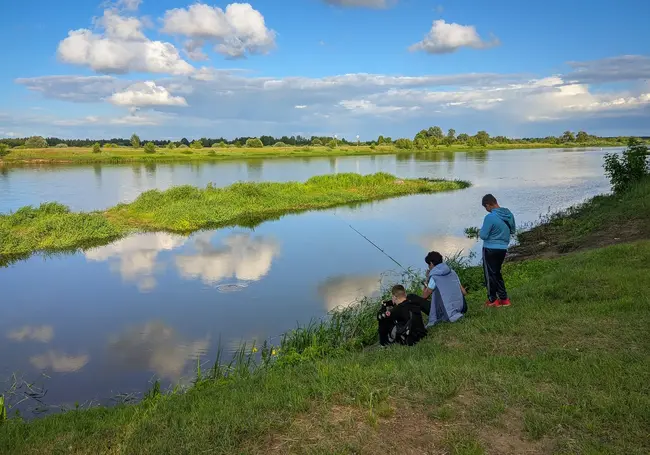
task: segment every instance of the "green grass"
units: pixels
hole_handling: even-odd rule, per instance
[[[483,453],[644,454],[650,452],[650,369],[650,339],[646,334],[650,321],[650,241],[643,241],[543,260],[534,260],[509,264],[505,272],[514,306],[487,310],[481,306],[482,293],[470,293],[470,311],[465,321],[436,327],[424,341],[412,348],[397,346],[387,350],[353,349],[296,361],[281,361],[255,372],[203,380],[185,394],[154,395],[141,404],[69,412],[26,423],[11,419],[0,426],[0,453],[23,454],[74,453],[128,453],[149,454],[178,453],[431,453],[479,454]]]
[[[92,153],[92,147],[82,147],[11,150],[9,154],[0,160],[0,165],[73,163],[85,164],[89,163],[156,162],[205,161],[249,159],[356,156],[433,152],[484,151],[488,149],[499,150],[553,148],[568,148],[567,144],[546,144],[542,143],[526,144],[499,144],[482,147],[471,147],[464,145],[441,146],[425,149],[398,149],[392,145],[376,147],[347,145],[332,149],[322,146],[298,146],[254,148],[238,147],[191,149],[170,149],[158,147],[156,153],[148,154],[142,148],[134,149],[130,147],[102,148],[101,153]],[[611,147],[617,144],[606,142],[580,145],[580,147]]]
[[[419,179],[400,180],[388,174],[380,173],[372,175],[342,174],[313,177],[303,183],[294,182],[278,183],[236,183],[222,189],[209,185],[204,189],[188,186],[179,186],[163,191],[153,190],[145,192],[130,204],[120,204],[103,212],[74,213],[59,203],[46,203],[37,208],[24,207],[11,214],[0,215],[0,257],[23,256],[38,251],[57,251],[106,243],[118,237],[137,230],[160,230],[187,233],[201,229],[237,225],[254,226],[262,221],[305,210],[323,209],[341,205],[359,203],[411,194],[456,190],[469,186],[467,182]]]
[[[547,254],[564,253],[581,249],[602,246],[627,241],[650,238],[650,178],[647,178],[627,192],[598,196],[580,205],[559,213],[542,217],[538,225],[517,235],[522,245],[511,250],[522,258]]]

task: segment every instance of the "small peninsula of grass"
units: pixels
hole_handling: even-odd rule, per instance
[[[360,203],[412,194],[455,190],[469,187],[468,182],[420,179],[400,179],[384,173],[363,176],[358,174],[348,173],[313,177],[305,182],[267,183],[237,183],[224,188],[216,188],[210,185],[203,189],[187,186],[174,187],[164,191],[153,190],[143,193],[132,203],[118,205],[103,212],[73,213],[67,207],[57,203],[45,203],[36,208],[28,206],[9,214],[0,215],[0,256],[25,255],[38,251],[52,251],[83,247],[105,243],[128,233],[140,230],[159,230],[187,233],[201,229],[238,225],[251,226],[290,213],[314,209],[323,209],[347,204]]]
[[[0,424],[0,453],[15,454],[182,454],[282,454],[289,453],[342,454],[435,453],[461,455],[498,454],[567,454],[640,455],[650,453],[650,369],[650,296],[650,239],[645,239],[557,256],[506,263],[504,274],[513,303],[509,308],[484,308],[479,267],[456,266],[468,288],[469,313],[462,322],[435,326],[424,340],[414,347],[393,346],[385,351],[366,347],[375,342],[377,300],[366,300],[359,305],[334,313],[330,320],[288,333],[278,350],[262,350],[264,359],[257,369],[251,369],[251,356],[242,355],[226,376],[220,366],[198,378],[195,386],[184,393],[159,394],[155,387],[140,404],[67,412],[26,423],[14,417]],[[580,209],[553,218],[552,223],[573,226],[567,230],[558,229],[554,238],[560,243],[592,231],[595,210],[606,205],[619,227],[627,230],[628,220],[619,215],[648,210],[645,187],[641,192],[597,198]],[[522,236],[522,247],[533,238]]]
[[[520,144],[496,143],[485,146],[471,146],[464,144],[442,145],[423,148],[399,148],[394,145],[379,145],[375,146],[361,145],[344,145],[332,148],[323,146],[296,146],[251,148],[247,147],[183,148],[170,149],[159,146],[154,153],[145,153],[144,148],[120,147],[109,147],[101,148],[99,153],[93,153],[93,147],[79,147],[31,149],[11,149],[6,156],[0,158],[0,165],[41,164],[71,164],[153,162],[185,162],[254,159],[367,156],[392,154],[445,152],[479,152],[489,150],[531,149],[603,146],[610,147],[618,145],[610,142],[587,144],[569,144],[535,143]]]

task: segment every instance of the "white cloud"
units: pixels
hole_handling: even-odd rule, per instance
[[[176,265],[181,276],[188,278],[200,278],[205,284],[216,284],[225,279],[233,277],[240,280],[257,281],[268,273],[274,259],[280,253],[280,246],[275,240],[258,237],[254,237],[246,233],[233,234],[223,240],[224,247],[216,248],[209,242],[213,233],[197,234],[195,243],[198,253],[193,255],[176,256]]]
[[[190,73],[195,69],[180,57],[178,50],[170,43],[148,40],[141,31],[142,25],[139,19],[123,17],[112,11],[106,10],[103,17],[97,21],[97,26],[103,30],[103,34],[97,34],[88,29],[82,29],[70,31],[68,37],[59,43],[57,54],[60,60],[66,63],[89,67],[96,72],[116,74],[134,72],[165,73],[177,75]]]
[[[275,32],[267,28],[262,14],[247,3],[234,3],[227,6],[225,11],[218,7],[198,3],[185,8],[178,8],[167,11],[164,15],[162,33],[185,36],[194,40],[203,40],[215,43],[214,51],[232,57],[242,57],[247,54],[263,54],[275,47]]]
[[[42,326],[24,326],[19,329],[10,331],[7,335],[8,338],[14,341],[20,342],[29,340],[47,343],[53,339],[54,335],[54,330],[52,326],[48,325],[44,325]]]
[[[81,102],[97,102],[128,85],[129,81],[121,81],[112,76],[42,76],[31,78],[19,78],[14,81],[24,86],[31,90],[39,92],[45,97],[58,99],[66,101]]]
[[[494,38],[490,41],[483,41],[478,34],[474,26],[466,25],[462,25],[455,23],[447,23],[441,19],[439,20],[434,20],[431,29],[423,40],[409,47],[410,51],[423,51],[430,54],[439,54],[452,53],[463,47],[468,47],[478,49],[482,49],[495,46],[499,44],[498,38]]]
[[[381,281],[378,276],[338,276],[329,278],[318,286],[318,292],[323,298],[327,312],[335,309],[347,307],[356,303],[361,299],[365,297],[373,298],[379,296],[381,288]]]
[[[89,361],[89,356],[84,354],[83,355],[73,356],[63,353],[51,350],[44,354],[30,357],[30,363],[36,368],[42,370],[46,370],[50,369],[55,372],[68,373],[77,371],[83,368]]]
[[[385,8],[393,4],[397,3],[397,0],[323,0],[328,4],[344,7],[354,7],[377,8]]]
[[[166,88],[157,85],[152,81],[146,81],[131,85],[126,90],[115,93],[107,100],[113,104],[123,106],[188,106],[185,98],[178,96],[172,96]]]
[[[636,55],[624,55],[613,57],[597,60],[577,62],[577,61],[568,62],[568,65],[573,68],[574,72],[567,74],[567,79],[577,82],[586,83],[594,83],[615,82],[639,80],[646,80],[650,78],[650,56]]]
[[[205,44],[204,40],[188,40],[184,46],[184,50],[186,54],[191,60],[198,61],[205,61],[209,59],[202,49]]]
[[[142,0],[118,0],[117,4],[118,8],[122,8],[126,10],[132,11],[136,11],[139,7],[142,2]]]
[[[295,105],[295,107],[294,105],[295,109],[304,109],[308,107],[307,105]]]

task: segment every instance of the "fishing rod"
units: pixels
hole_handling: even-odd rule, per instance
[[[407,269],[400,263],[390,255],[383,249],[358,230],[345,220],[344,220],[335,213],[333,214],[340,219],[345,223],[354,231],[367,241],[383,254],[396,264],[405,272],[409,275],[415,278],[420,278],[411,271]],[[420,282],[426,286],[426,283],[423,281]]]

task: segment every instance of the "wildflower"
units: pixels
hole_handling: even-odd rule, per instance
[[[255,347],[253,347],[252,352],[253,353],[257,353],[258,351],[259,350]]]
[[[276,349],[273,349],[271,353],[274,357],[277,353]]]

